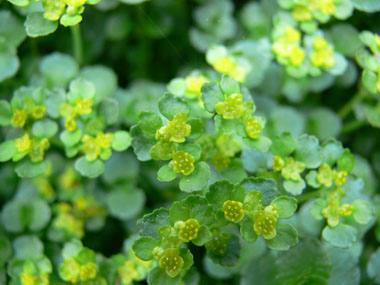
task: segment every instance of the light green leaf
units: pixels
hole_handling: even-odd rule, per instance
[[[172,120],[176,114],[182,112],[188,115],[190,111],[189,108],[184,100],[169,93],[166,93],[164,96],[159,99],[158,104],[159,109],[162,115],[164,115],[167,119]]]
[[[211,113],[215,113],[215,108],[216,104],[225,100],[224,94],[222,92],[219,85],[218,84],[214,82],[209,82],[211,83],[204,83],[202,87],[201,98],[206,110]]]
[[[84,155],[76,160],[74,165],[76,170],[80,172],[81,174],[82,175],[91,178],[95,178],[102,174],[104,171],[104,162],[99,159],[96,160],[91,162],[87,160],[87,159]]]
[[[17,153],[17,149],[15,144],[13,140],[9,140],[0,144],[0,162],[4,162],[9,160]]]
[[[266,241],[267,247],[273,250],[285,251],[294,246],[298,243],[298,234],[296,229],[290,224],[278,224],[276,227],[276,235],[273,239],[267,240]]]
[[[6,101],[4,100],[0,100],[0,126],[6,126],[11,124],[11,122],[13,114],[10,104]]]
[[[352,243],[356,241],[357,239],[356,234],[357,236],[357,231],[354,227],[340,223],[335,227],[333,228],[329,227],[331,226],[326,226],[322,233],[323,238],[328,242],[335,246],[343,248],[348,248],[352,246]]]
[[[79,128],[72,132],[71,132],[67,130],[61,132],[60,137],[61,141],[68,147],[71,147],[77,144],[81,139],[82,135],[82,132]]]
[[[180,180],[180,190],[189,193],[196,191],[202,191],[207,184],[207,183],[210,177],[210,169],[207,163],[203,162],[198,162],[195,166],[194,172],[187,176],[183,176]]]
[[[15,170],[19,177],[26,178],[30,178],[35,177],[44,173],[48,170],[48,164],[46,161],[42,161],[37,163],[34,163],[29,160],[24,160],[20,162],[16,166]]]
[[[240,228],[240,232],[242,236],[243,239],[248,242],[251,243],[256,241],[258,237],[254,230],[253,223],[251,219],[250,218],[246,218],[242,223]]]
[[[305,134],[305,135],[300,136],[297,140],[297,146],[295,159],[300,162],[304,163],[307,168],[317,168],[320,164],[321,163],[321,159],[320,148],[318,139],[314,136],[310,136]]]
[[[131,188],[125,188],[119,189],[113,190],[106,195],[106,203],[108,208],[111,215],[122,220],[127,220],[137,216],[142,209],[145,203],[145,196],[143,191],[139,189]]]
[[[58,130],[58,125],[55,121],[48,119],[44,118],[46,119],[39,120],[34,123],[32,127],[32,134],[38,138],[51,138],[57,134]]]
[[[26,32],[29,37],[34,37],[45,36],[52,33],[56,30],[58,26],[58,22],[54,21],[47,20],[44,16],[44,12],[33,12],[28,15],[24,25],[25,25]]]
[[[162,182],[166,182],[174,180],[177,176],[177,173],[173,171],[173,169],[168,165],[170,164],[165,164],[158,170],[157,175],[157,179]]]
[[[116,151],[120,151],[118,152],[124,151],[131,145],[132,141],[132,139],[130,135],[127,131],[118,131],[114,133],[114,138],[112,144],[112,148]]]
[[[132,247],[137,257],[138,257],[143,260],[147,261],[152,259],[153,257],[153,250],[157,245],[157,241],[151,237],[147,236],[145,237],[141,237],[133,243]]]
[[[354,220],[360,224],[368,224],[371,220],[373,217],[372,210],[370,205],[368,202],[361,200],[355,200],[352,205],[353,205],[354,210],[353,211],[353,218],[356,219]]]
[[[371,13],[375,12],[380,11],[380,2],[376,0],[351,0],[351,1],[353,5],[356,9]]]
[[[107,98],[101,102],[100,107],[100,114],[104,119],[106,124],[111,125],[116,123],[118,119],[119,115],[119,102],[112,98]]]
[[[306,185],[305,181],[302,179],[298,181],[289,180],[285,180],[284,182],[284,186],[285,190],[293,195],[300,195],[303,191],[304,188],[305,190]]]
[[[243,142],[247,145],[253,149],[263,153],[269,152],[268,151],[272,143],[272,141],[268,138],[264,136],[261,136],[257,139],[253,139],[246,137],[247,138],[243,138]]]
[[[228,96],[232,95],[233,94],[238,94],[241,92],[239,82],[238,82],[232,78],[224,74],[223,75],[220,84],[221,90]]]
[[[143,133],[147,136],[154,138],[158,129],[162,127],[162,120],[160,116],[156,113],[151,111],[142,111],[139,115],[140,120],[138,124],[139,127]]]
[[[48,81],[48,82],[56,87],[65,87],[68,82],[77,75],[79,68],[77,63],[72,57],[68,55],[55,52],[43,58],[40,64],[40,70],[42,74]]]
[[[273,154],[277,156],[284,157],[285,157],[290,154],[295,150],[297,145],[297,141],[295,140],[290,132],[284,132],[283,134],[274,138],[273,138],[271,147],[270,148]]]
[[[193,243],[198,246],[202,246],[211,240],[212,236],[212,234],[207,226],[202,225],[199,229],[198,233],[196,238],[192,240],[192,244]]]
[[[337,161],[337,163],[339,170],[344,171],[348,172],[349,174],[352,170],[354,166],[354,157],[349,149],[344,149]]]
[[[262,193],[262,204],[264,205],[268,205],[270,204],[272,200],[276,198],[278,193],[277,184],[273,179],[260,178],[252,177],[248,177],[242,181],[241,186],[245,189],[246,193],[248,193],[252,191],[258,191]]]
[[[294,198],[285,196],[281,196],[276,198],[271,202],[271,204],[276,205],[279,211],[279,218],[282,219],[287,219],[293,216],[297,208],[297,200]]]
[[[148,277],[148,284],[151,285],[180,285],[182,280],[181,275],[177,275],[177,276],[173,278],[169,276],[166,272],[166,271],[159,267],[156,267],[150,271]]]

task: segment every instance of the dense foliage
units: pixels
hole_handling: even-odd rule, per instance
[[[255,1],[209,0],[186,1],[158,0],[0,0],[0,230],[0,284],[27,285],[70,284],[150,284],[157,285],[197,284],[380,284],[380,199],[378,181],[380,177],[380,30],[379,22],[380,0],[269,0]]]

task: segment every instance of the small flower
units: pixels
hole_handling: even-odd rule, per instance
[[[109,149],[111,146],[114,139],[114,135],[110,133],[108,133],[98,132],[96,139],[96,142],[99,147],[103,149]]]
[[[345,184],[347,175],[347,172],[345,171],[338,171],[334,170],[333,173],[333,175],[334,181],[337,186],[341,186]]]
[[[28,116],[26,110],[20,110],[16,109],[13,113],[12,120],[11,122],[12,126],[17,127],[24,127],[25,124]]]
[[[185,137],[190,135],[191,133],[191,126],[188,124],[186,124],[187,120],[187,116],[185,113],[181,112],[174,116],[173,120],[169,121],[167,125],[162,127],[158,130],[157,129],[156,138],[158,140],[169,141],[174,142],[181,143],[185,141]]]
[[[232,157],[241,150],[241,143],[237,140],[231,135],[227,134],[221,134],[216,140],[216,144],[219,151],[229,157]]]
[[[278,213],[278,209],[273,205],[269,205],[271,206],[267,206],[264,210],[258,210],[254,216],[254,225],[253,225],[255,233],[258,235],[262,235],[266,239],[273,239],[276,235],[276,231],[275,226],[277,225]]]
[[[200,76],[188,76],[185,81],[186,83],[186,91],[187,97],[194,98],[195,98],[199,97],[201,93],[201,89],[204,83],[208,82],[209,80],[205,77],[202,75],[198,75]]]
[[[177,276],[181,271],[182,268],[184,264],[184,260],[183,259],[180,255],[180,253],[179,249],[175,248],[170,248],[172,249],[167,249],[160,259],[159,262],[159,266],[164,269],[165,269],[168,275],[173,278]]]
[[[215,168],[219,170],[223,169],[227,169],[229,167],[230,163],[230,158],[226,155],[222,153],[219,152],[213,156],[210,161],[215,167]]]
[[[132,261],[128,260],[123,264],[123,265],[118,268],[118,273],[120,276],[123,283],[124,284],[131,284],[133,280],[137,279],[139,276],[135,265]]]
[[[308,9],[304,6],[296,6],[293,11],[292,15],[295,20],[298,21],[302,22],[305,21],[311,21],[312,19],[312,15]]]
[[[23,273],[20,275],[21,283],[23,285],[36,285],[35,280],[33,275],[27,273]]]
[[[84,135],[82,139],[83,144],[81,148],[81,149],[85,154],[88,161],[93,161],[97,159],[101,152],[101,148],[97,143],[96,138],[94,138],[88,135]]]
[[[314,40],[313,47],[313,51],[310,58],[311,62],[314,66],[326,69],[328,69],[334,66],[335,66],[336,62],[334,56],[334,50],[332,46],[328,44],[326,40],[323,38],[319,36],[317,36]]]
[[[329,187],[332,185],[333,179],[333,172],[330,167],[327,163],[323,163],[319,168],[317,178],[318,183],[319,183],[327,187]]]
[[[245,107],[242,94],[232,94],[231,96],[227,97],[225,101],[223,102],[219,102],[215,107],[216,113],[223,116],[224,119],[238,119],[244,116],[245,112]]]
[[[196,238],[201,225],[199,223],[196,219],[189,219],[184,222],[182,221],[177,221],[174,226],[178,233],[178,237],[184,242],[188,242]]]
[[[339,224],[339,220],[341,217],[345,217],[350,216],[353,212],[353,206],[348,204],[343,204],[341,207],[338,199],[333,199],[335,200],[330,200],[327,207],[322,210],[322,214],[327,220],[328,225],[332,227],[334,227],[338,225]]]
[[[64,1],[65,0],[43,0],[42,3],[42,5],[45,11],[44,15],[44,19],[45,18],[51,21],[55,21],[59,20],[59,19],[64,12],[65,10],[66,5]]]
[[[304,171],[305,167],[305,165],[301,162],[296,161],[292,158],[287,158],[285,167],[282,168],[282,173],[281,171],[282,176],[286,179],[290,179],[295,181],[299,181],[302,179],[301,178],[300,174]]]
[[[72,258],[64,259],[64,263],[60,265],[59,270],[60,275],[64,280],[69,282],[76,283],[79,281],[80,275],[80,265],[76,260]]]
[[[83,99],[81,98],[77,98],[75,104],[76,102],[75,109],[76,113],[80,115],[86,114],[90,114],[92,111],[93,99],[91,98],[87,98]]]
[[[45,114],[46,112],[46,108],[43,106],[35,106],[33,109],[32,114],[33,118],[37,119],[41,119]]]
[[[21,138],[15,139],[15,144],[18,152],[20,153],[25,152],[29,152],[32,146],[32,141],[27,133],[25,133]]]
[[[258,120],[253,117],[251,117],[246,121],[246,125],[245,129],[249,137],[253,139],[258,139],[260,134],[262,130],[262,127]]]
[[[222,207],[222,211],[224,212],[224,216],[226,220],[236,223],[238,223],[244,218],[244,214],[243,203],[231,200],[226,200],[228,201],[225,201]]]
[[[281,171],[285,165],[285,163],[283,159],[282,158],[278,156],[274,156],[272,163],[273,169],[275,171]]]
[[[186,176],[191,174],[194,170],[194,157],[190,154],[186,152],[182,151],[178,151],[173,155],[173,159],[171,165],[172,169],[177,173],[181,173]]]
[[[72,132],[76,130],[77,126],[76,120],[73,118],[68,118],[67,120],[66,118],[64,125],[67,130],[71,132]]]
[[[97,267],[95,263],[91,262],[81,266],[80,269],[80,277],[81,281],[84,281],[95,278],[96,274]]]
[[[244,202],[244,212],[249,215],[253,215],[259,210],[261,210],[262,206],[261,201],[262,203],[262,193],[258,191],[250,191],[246,196]]]
[[[219,229],[213,229],[212,233],[213,237],[211,241],[205,244],[205,247],[210,251],[219,256],[224,256],[227,250],[227,244],[230,239],[229,235],[225,233],[221,233]]]

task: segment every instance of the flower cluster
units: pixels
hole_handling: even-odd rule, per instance
[[[229,52],[226,47],[219,45],[210,47],[206,54],[206,59],[209,64],[217,71],[228,75],[236,80],[240,82],[244,82],[246,80],[247,74],[251,71],[252,67],[248,60],[243,57],[234,55]]]

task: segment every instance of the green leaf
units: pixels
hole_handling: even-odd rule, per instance
[[[322,162],[324,162],[332,166],[335,164],[339,157],[343,149],[342,144],[338,141],[334,139],[330,139],[326,141],[321,145],[321,156]]]
[[[285,196],[281,196],[276,198],[271,202],[271,204],[276,205],[279,210],[279,218],[283,219],[287,219],[293,216],[297,208],[297,200],[294,198]]]
[[[307,174],[305,178],[306,178],[307,185],[308,185],[316,189],[320,188],[321,186],[321,185],[318,181],[317,176],[318,178],[318,172],[314,170],[312,170]]]
[[[207,83],[203,84],[202,89],[201,98],[206,110],[211,113],[215,113],[215,108],[216,104],[225,100],[225,97],[220,88],[218,84],[214,82],[209,82],[211,83]]]
[[[300,162],[304,163],[307,168],[316,168],[320,165],[321,161],[320,148],[318,139],[315,136],[303,135],[297,139],[297,146],[295,159]]]
[[[15,75],[19,67],[20,63],[18,57],[16,56],[14,51],[10,52],[0,52],[0,82]]]
[[[202,150],[201,146],[197,144],[189,143],[187,143],[180,146],[179,150],[182,150],[188,153],[194,157],[195,161],[197,161],[201,158]]]
[[[357,50],[361,49],[363,46],[359,38],[359,34],[355,27],[349,24],[344,23],[340,23],[335,25],[331,28],[330,33],[332,37],[334,48],[336,51],[341,53],[344,55],[354,57]],[[350,43],[349,45],[346,43]]]
[[[168,165],[170,164],[165,164],[158,170],[157,175],[157,179],[162,182],[166,182],[174,180],[177,176],[177,173],[173,171],[173,169]]]
[[[106,204],[109,211],[111,215],[121,220],[126,220],[131,219],[135,217],[140,213],[144,206],[146,198],[144,193],[142,190],[133,188],[132,186],[127,188],[120,188],[112,191],[106,194]]]
[[[67,130],[61,132],[60,137],[61,141],[68,147],[71,147],[75,145],[80,141],[82,136],[82,132],[81,129],[77,128],[75,131],[71,132]]]
[[[377,77],[376,73],[370,70],[366,69],[365,69],[362,74],[362,81],[364,85],[371,93],[375,94],[378,92],[377,87]]]
[[[4,264],[9,261],[12,255],[12,249],[11,244],[8,238],[4,235],[0,235],[0,265],[2,266],[6,265]]]
[[[376,0],[351,0],[351,1],[353,5],[356,9],[371,13],[374,12],[380,11],[380,2]]]
[[[104,171],[104,162],[99,159],[89,162],[85,156],[82,156],[76,160],[74,165],[75,169],[81,173],[81,175],[91,178],[95,178],[102,174]]]
[[[339,157],[337,163],[339,170],[344,171],[348,172],[349,174],[352,170],[354,166],[354,157],[349,149],[344,149],[340,156]]]
[[[261,136],[257,139],[253,139],[246,137],[247,138],[243,138],[243,142],[247,145],[253,149],[263,153],[269,152],[268,151],[272,143],[272,141],[268,138],[264,136]]]
[[[20,202],[16,200],[17,201],[11,201],[5,204],[2,210],[2,222],[5,229],[9,232],[17,233],[22,231],[25,227],[25,223],[22,218],[23,210],[23,203]]]
[[[307,123],[307,132],[310,134],[316,135],[319,139],[323,141],[332,137],[336,137],[340,133],[342,126],[342,122],[340,118],[336,114],[330,110],[326,108],[317,108],[310,112]]]
[[[48,81],[48,82],[56,87],[63,87],[73,78],[77,75],[79,68],[77,63],[72,57],[68,55],[55,52],[43,58],[40,64],[40,70],[42,74]]]
[[[175,201],[172,205],[169,211],[170,215],[170,219],[172,223],[175,223],[177,221],[185,221],[190,218],[190,209],[184,206],[183,207],[183,203],[178,201]]]
[[[48,170],[48,164],[46,161],[42,161],[37,163],[34,163],[29,160],[24,160],[20,162],[16,166],[15,170],[19,177],[24,178],[30,178],[35,177],[44,173]]]
[[[231,200],[231,194],[234,188],[234,185],[226,181],[222,180],[223,181],[218,181],[210,185],[209,190],[206,195],[208,201],[212,204],[216,205],[217,208],[221,208],[224,202],[228,200]]]
[[[160,237],[158,236],[158,232],[161,227],[165,225],[170,225],[170,221],[169,212],[167,209],[162,208],[154,210],[152,213],[142,216],[144,217],[137,222],[137,227],[138,225],[140,235],[145,236],[150,236],[158,240]]]
[[[249,218],[245,218],[241,225],[240,229],[240,233],[241,233],[243,239],[248,242],[251,243],[256,241],[258,237],[254,230],[253,223],[251,219]]]
[[[112,98],[107,98],[101,102],[100,107],[100,114],[104,119],[106,124],[110,125],[114,124],[118,121],[119,113],[119,102]]]
[[[169,93],[167,93],[159,99],[158,104],[159,109],[162,115],[164,115],[167,119],[172,120],[176,114],[182,112],[188,115],[190,111],[189,108],[184,100]]]
[[[177,276],[173,278],[169,276],[166,272],[166,271],[159,267],[155,267],[149,272],[148,279],[148,284],[153,285],[177,285],[181,284],[182,279],[181,275],[177,275]]]
[[[298,234],[296,229],[290,224],[278,224],[276,227],[276,235],[273,239],[267,240],[266,241],[267,247],[273,250],[285,251],[294,246],[298,243]]]
[[[55,32],[58,26],[58,22],[54,21],[51,21],[44,18],[44,13],[42,12],[33,12],[29,14],[28,15],[24,24],[25,26],[26,32],[29,37],[35,37],[44,36],[52,33]]]
[[[168,85],[167,88],[169,92],[176,96],[182,96],[185,94],[186,90],[186,80],[182,78],[175,78],[171,80]]]
[[[118,131],[114,133],[114,138],[112,144],[112,148],[116,151],[120,151],[118,152],[125,151],[131,145],[132,139],[130,135],[127,131]]]
[[[368,121],[373,127],[380,128],[380,114],[376,107],[368,106],[366,106],[364,110],[365,112],[366,117]]]
[[[347,248],[351,247],[353,243],[357,240],[357,231],[354,227],[340,223],[335,227],[333,228],[329,227],[331,226],[326,226],[322,233],[323,238],[328,242],[335,246],[343,248]]]
[[[82,17],[81,15],[73,14],[75,15],[65,14],[60,18],[60,22],[63,26],[67,27],[70,26],[74,26],[80,23],[82,19]]]
[[[17,149],[15,144],[13,140],[9,140],[0,144],[0,162],[4,162],[9,160],[17,153]]]
[[[284,157],[285,157],[290,154],[295,150],[297,145],[297,141],[295,140],[290,132],[284,132],[281,136],[277,136],[272,140],[272,144],[270,148],[272,153],[277,156]]]
[[[4,100],[0,100],[0,126],[6,126],[11,124],[11,122],[13,114],[10,104],[6,101]]]
[[[240,87],[239,82],[238,82],[232,78],[224,74],[223,75],[220,84],[221,90],[228,96],[232,95],[233,94],[239,94],[241,90],[240,91]]]
[[[310,238],[302,241],[295,247],[288,251],[282,252],[277,256],[276,261],[277,268],[276,281],[280,284],[326,284],[330,276],[331,266],[331,262],[328,255],[324,251],[321,244],[317,238]]]
[[[32,134],[38,138],[51,138],[57,134],[58,130],[58,125],[55,121],[48,119],[43,119],[35,122],[32,127]]]
[[[50,207],[49,206],[44,200],[40,199],[35,199],[28,204],[31,208],[31,213],[30,222],[28,226],[31,231],[39,231],[43,229],[48,223],[50,219],[51,215]]]
[[[147,236],[145,237],[141,237],[133,243],[132,247],[137,257],[138,257],[143,260],[147,261],[152,259],[153,257],[153,250],[157,245],[157,241],[151,237]]]
[[[248,193],[252,191],[260,191],[262,194],[262,204],[264,205],[268,205],[270,204],[272,200],[276,198],[278,193],[277,184],[273,179],[260,178],[252,177],[248,177],[242,181],[241,185],[245,189],[246,193]]]
[[[80,73],[81,77],[93,83],[95,87],[95,92],[94,103],[96,104],[103,101],[104,99],[112,96],[116,92],[117,86],[117,77],[115,73],[111,69],[104,66],[97,65],[99,66],[92,66],[83,68]]]
[[[367,224],[372,220],[373,216],[371,207],[369,203],[365,201],[361,200],[355,200],[352,204],[354,208],[353,213],[353,217],[357,223],[362,224]]]
[[[139,115],[140,120],[138,124],[139,127],[144,134],[149,137],[155,138],[156,133],[158,129],[162,127],[162,120],[160,116],[156,113],[151,111],[142,111]]]
[[[145,136],[142,131],[137,124],[130,129],[130,133],[132,138],[132,146],[137,157],[140,161],[146,161],[151,159],[150,152],[151,148],[152,148],[156,141],[155,139]]]
[[[70,102],[74,103],[75,102],[77,98],[85,99],[86,98],[94,98],[95,94],[95,87],[93,83],[83,78],[77,78],[70,83],[69,90],[67,97],[68,98]]]
[[[189,193],[196,191],[200,191],[204,189],[206,186],[211,174],[210,169],[207,163],[203,162],[198,162],[195,166],[194,172],[187,176],[182,176],[180,180],[180,190]]]
[[[4,38],[8,44],[14,47],[17,47],[22,43],[26,36],[25,29],[23,25],[16,16],[13,15],[9,10],[3,9],[0,13],[0,38]]]
[[[15,256],[14,257],[18,259],[36,259],[40,258],[43,254],[43,245],[42,243],[36,236],[32,235],[25,235],[23,236],[17,237],[13,242],[13,247],[15,252]]]
[[[305,181],[302,179],[298,181],[289,180],[285,180],[283,185],[284,185],[285,190],[293,195],[300,195],[303,191],[304,188],[305,190],[306,185]]]
[[[368,262],[367,267],[367,272],[368,276],[372,279],[374,279],[375,282],[378,283],[380,282],[380,248],[378,248],[371,256]]]
[[[212,234],[207,226],[202,225],[199,229],[198,233],[196,238],[192,240],[192,244],[193,243],[198,246],[202,246],[208,242],[212,239]]]

